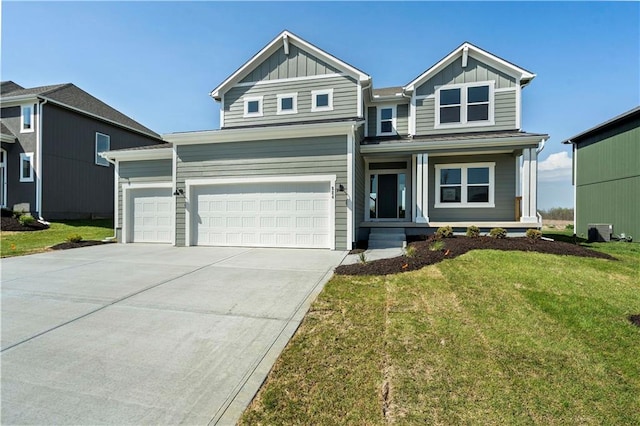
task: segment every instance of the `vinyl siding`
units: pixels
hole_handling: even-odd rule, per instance
[[[289,55],[285,55],[284,47],[280,47],[277,51],[255,68],[254,70],[241,80],[242,83],[301,77],[313,76],[326,74],[339,73],[340,71],[324,62],[318,58],[290,43],[289,48]]]
[[[398,104],[396,107],[396,132],[400,135],[408,135],[408,126],[409,104]],[[368,136],[373,137],[377,135],[377,124],[378,115],[376,106],[370,107],[367,108],[367,122]]]
[[[147,183],[172,182],[172,159],[161,159],[159,160],[123,161],[119,163],[118,207],[118,223],[120,228],[122,225],[122,209],[123,205],[122,192],[122,185],[129,183]]]
[[[336,175],[336,183],[347,184],[347,141],[346,136],[327,137],[243,142],[219,144],[187,145],[177,147],[177,186],[184,188],[186,179],[220,178],[260,176],[313,175]],[[335,239],[336,249],[343,250],[347,248],[347,220],[346,193],[336,191],[335,208]],[[185,244],[185,197],[178,197],[176,212],[176,241],[179,246]]]
[[[429,183],[429,207],[428,212],[429,220],[434,222],[461,221],[513,221],[515,216],[515,174],[514,157],[508,153],[498,155],[468,156],[434,157],[429,157],[428,175]],[[434,208],[436,188],[435,164],[476,163],[480,162],[495,162],[495,190],[494,194],[495,208]]]
[[[434,129],[435,119],[435,98],[416,99],[416,131],[418,135],[433,134],[441,134],[467,132],[488,131],[509,130],[516,129],[516,94],[515,90],[494,92],[494,126],[480,126],[476,127],[470,126],[439,129]]]
[[[224,128],[243,126],[292,123],[318,120],[352,118],[357,116],[357,82],[352,78],[344,75],[319,79],[286,81],[269,84],[264,84],[248,86],[235,86],[224,94]],[[333,89],[333,110],[313,112],[311,111],[312,99],[312,90]],[[277,115],[277,94],[297,93],[297,113]],[[263,96],[263,117],[244,117],[244,97],[252,97],[254,96]]]
[[[354,203],[354,209],[355,225],[354,234],[356,241],[363,239],[365,238],[360,235],[360,231],[359,227],[360,223],[364,221],[365,211],[365,196],[366,192],[365,185],[365,169],[364,160],[360,153],[360,144],[364,136],[364,126],[360,126],[356,134],[354,156],[355,165],[354,170],[355,174],[353,195]]]
[[[367,110],[367,132],[370,137],[376,136],[377,132],[377,108],[375,107],[368,107]]]

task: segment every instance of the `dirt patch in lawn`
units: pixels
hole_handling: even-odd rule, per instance
[[[630,322],[634,325],[638,327],[640,327],[640,314],[636,314],[634,315],[630,315],[628,318]]]
[[[617,260],[610,255],[589,249],[585,247],[559,241],[549,241],[541,240],[533,241],[527,238],[511,238],[499,239],[487,237],[470,238],[466,237],[457,237],[437,240],[432,236],[424,241],[417,241],[410,243],[408,247],[414,247],[414,255],[409,257],[405,255],[387,259],[382,259],[369,262],[338,266],[335,271],[336,274],[349,275],[384,275],[416,270],[428,265],[437,263],[447,258],[454,258],[475,249],[487,249],[507,251],[523,251],[562,255],[599,258],[613,260]],[[434,249],[434,243],[441,246]]]
[[[1,217],[0,228],[3,231],[37,231],[44,230],[49,228],[49,226],[36,221],[28,225],[22,225],[16,218],[12,217],[5,217]]]
[[[63,250],[77,248],[92,246],[113,243],[113,241],[83,240],[78,242],[66,242],[54,245],[49,249],[56,250]]]

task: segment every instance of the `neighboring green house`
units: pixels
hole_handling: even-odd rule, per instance
[[[633,236],[636,241],[640,239],[640,106],[562,142],[573,145],[573,180],[575,191],[575,231],[577,235],[588,235],[588,224],[611,224],[614,235]]]

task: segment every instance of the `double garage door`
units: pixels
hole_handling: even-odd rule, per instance
[[[241,183],[194,186],[192,194],[193,199],[190,223],[191,245],[222,246],[281,247],[331,248],[333,239],[331,207],[331,186],[329,182],[266,182],[262,183]]]

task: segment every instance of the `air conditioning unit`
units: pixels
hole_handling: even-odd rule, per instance
[[[588,242],[609,242],[613,233],[613,224],[588,224]]]

